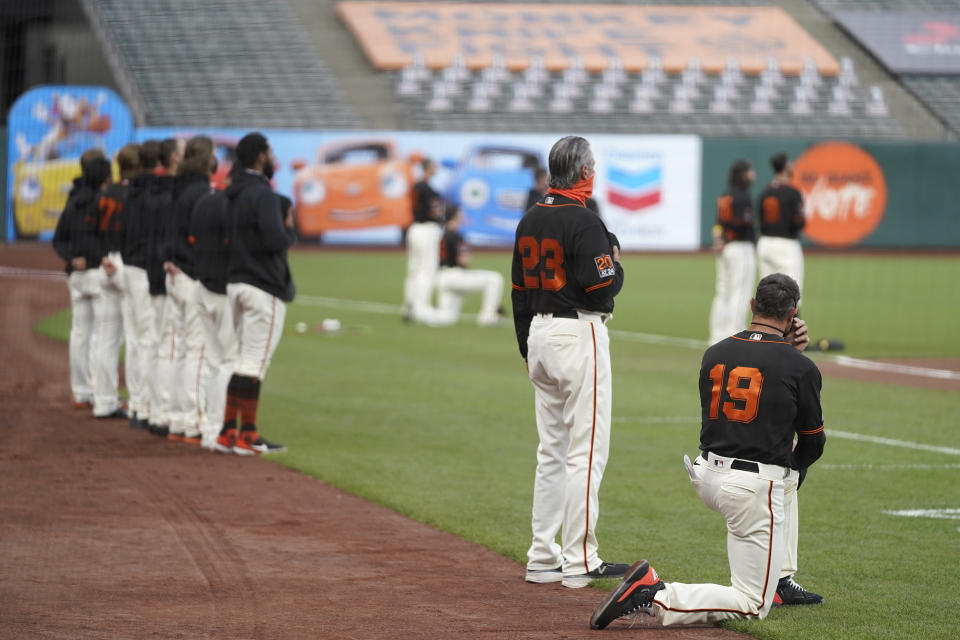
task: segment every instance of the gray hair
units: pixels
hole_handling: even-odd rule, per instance
[[[557,189],[568,189],[581,180],[580,172],[583,166],[593,166],[594,158],[588,141],[581,137],[575,136],[568,136],[561,139],[554,144],[549,155],[549,164],[550,176],[549,187]]]
[[[754,300],[754,313],[758,315],[779,320],[785,320],[791,311],[796,308],[800,297],[800,290],[798,284],[790,277],[781,273],[775,273],[762,278],[758,284]]]

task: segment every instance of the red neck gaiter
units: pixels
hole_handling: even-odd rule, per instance
[[[561,189],[549,188],[546,193],[560,195],[578,201],[583,206],[585,206],[586,199],[592,195],[593,190],[594,176],[582,180],[568,189]]]

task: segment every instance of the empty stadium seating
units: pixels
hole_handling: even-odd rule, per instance
[[[142,102],[146,124],[203,127],[354,127],[360,124],[340,96],[336,83],[282,0],[84,0],[86,10],[117,60]]]
[[[664,73],[655,58],[643,73],[627,73],[614,59],[606,72],[587,73],[576,60],[563,72],[548,72],[535,62],[524,72],[507,72],[500,59],[483,71],[450,68],[427,70],[419,58],[412,65],[391,75],[410,121],[418,128],[437,129],[549,131],[573,128],[598,132],[695,133],[708,136],[735,135],[762,135],[904,137],[903,128],[889,114],[882,91],[877,87],[862,87],[850,60],[843,60],[838,77],[824,77],[810,64],[797,76],[784,76],[774,59],[760,76],[744,75],[733,58],[720,75],[703,74],[694,58],[681,74]]]

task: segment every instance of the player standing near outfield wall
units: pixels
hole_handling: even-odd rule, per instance
[[[517,228],[512,267],[512,302],[518,346],[535,391],[535,412],[539,439],[532,511],[532,543],[529,549],[525,580],[536,583],[560,582],[570,588],[584,587],[595,578],[623,576],[628,566],[601,561],[595,532],[598,515],[598,492],[608,457],[611,421],[612,382],[607,325],[624,280],[624,271],[619,261],[619,245],[598,216],[584,206],[593,189],[595,162],[588,141],[572,135],[556,142],[549,155],[550,187],[542,200],[525,213]],[[559,531],[563,545],[554,541]]]
[[[757,209],[760,213],[760,237],[757,244],[757,258],[760,278],[775,273],[784,273],[796,281],[802,293],[804,268],[803,252],[798,235],[805,225],[804,205],[802,193],[790,184],[793,171],[793,164],[785,153],[778,153],[769,159],[775,177],[759,196]]]
[[[822,456],[825,439],[820,399],[821,375],[815,364],[801,353],[809,343],[806,325],[796,317],[800,292],[796,282],[781,273],[762,278],[750,303],[754,315],[750,327],[708,348],[703,357],[699,377],[702,422],[699,445],[701,453],[692,464],[686,455],[683,462],[696,492],[705,505],[725,516],[731,585],[664,583],[646,560],[635,563],[617,588],[604,599],[591,618],[592,629],[602,629],[615,619],[637,611],[656,617],[661,625],[708,624],[731,619],[763,619],[774,604],[820,604],[824,599],[799,587],[784,570],[789,570],[791,545],[795,559],[797,516],[796,493],[808,467]]]
[[[223,425],[215,446],[219,452],[251,455],[284,451],[285,447],[267,440],[258,433],[256,419],[261,384],[282,334],[287,302],[293,301],[295,290],[287,261],[287,249],[294,243],[293,212],[288,199],[282,203],[269,184],[274,172],[275,158],[267,139],[259,133],[249,133],[242,138],[235,149],[242,170],[235,172],[230,185],[226,190],[227,216],[230,226],[230,254],[227,273],[227,291],[238,342],[238,359],[227,389],[227,403]]]
[[[74,406],[78,408],[93,407],[93,390],[90,371],[90,357],[93,326],[93,296],[91,290],[90,275],[95,272],[96,263],[90,261],[93,257],[87,253],[79,243],[80,226],[89,209],[95,208],[101,187],[109,177],[111,167],[100,149],[91,149],[84,152],[80,157],[81,176],[75,179],[64,210],[59,218],[52,243],[54,250],[65,262],[71,305],[71,327],[69,343],[71,388]],[[93,160],[104,160],[94,165]]]
[[[423,172],[421,180],[414,185],[411,193],[414,221],[406,231],[407,259],[407,271],[404,287],[404,313],[406,319],[421,322],[434,323],[436,312],[430,301],[435,280],[439,266],[438,253],[439,242],[443,232],[443,202],[441,196],[430,186],[429,181],[435,172],[435,164],[429,157],[420,161]]]
[[[757,177],[750,163],[744,160],[736,160],[729,170],[727,190],[717,200],[717,220],[713,228],[714,250],[719,252],[716,259],[716,289],[709,316],[710,344],[714,344],[724,338],[742,330],[755,277],[755,234],[751,199],[748,189]]]

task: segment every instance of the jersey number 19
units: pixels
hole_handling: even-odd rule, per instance
[[[731,421],[746,423],[752,422],[756,417],[763,384],[763,375],[757,368],[751,367],[739,366],[732,369],[727,377],[726,392],[730,400],[722,402],[722,410],[725,417]],[[709,371],[709,377],[713,383],[711,397],[709,419],[718,419],[721,408],[721,398],[726,370],[726,364],[717,364]],[[737,406],[741,401],[743,406]]]

